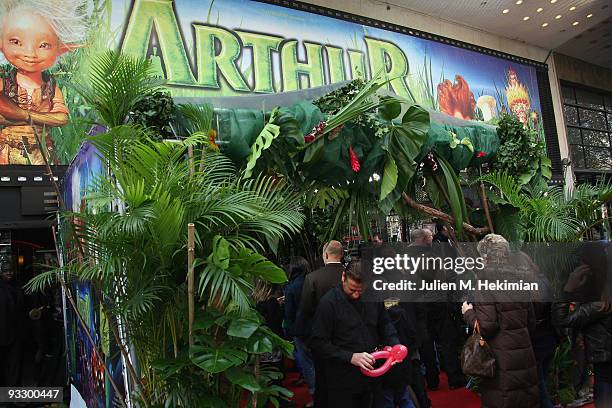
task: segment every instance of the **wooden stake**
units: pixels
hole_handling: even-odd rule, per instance
[[[491,232],[491,233],[495,233],[491,216],[487,198],[486,195],[485,187],[483,182],[481,179],[479,187],[479,192],[480,198],[485,214],[487,220],[488,226]],[[479,175],[482,176],[482,171],[480,167],[479,168]]]
[[[188,297],[189,319],[189,342],[190,350],[193,346],[193,327],[195,312],[194,271],[193,265],[194,263],[195,235],[195,225],[189,222],[188,227]]]

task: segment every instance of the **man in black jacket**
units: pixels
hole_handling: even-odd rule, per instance
[[[333,240],[324,245],[323,251],[323,259],[326,265],[306,275],[303,286],[295,327],[298,337],[307,341],[311,333],[314,316],[321,298],[331,289],[340,283],[343,269],[341,262],[344,252],[342,244],[337,241]],[[312,356],[315,372],[315,407],[322,408],[326,407],[326,383],[322,381],[324,368],[323,363],[316,356]]]
[[[375,381],[360,372],[360,368],[372,370],[375,360],[371,354],[377,347],[398,344],[396,331],[383,305],[378,303],[364,302],[360,300],[363,289],[361,278],[361,262],[350,262],[342,275],[342,283],[328,292],[321,300],[318,306],[314,321],[310,344],[313,351],[324,364],[324,379],[328,389],[326,406],[336,408],[367,408],[371,405]]]

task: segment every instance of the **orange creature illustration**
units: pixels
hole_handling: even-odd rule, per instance
[[[510,67],[507,71],[507,76],[506,97],[510,111],[522,122],[524,126],[527,126],[530,116],[530,100],[529,93],[524,84],[519,81],[517,73]]]
[[[0,164],[45,164],[42,149],[51,153],[53,149],[51,138],[45,131],[49,127],[64,126],[68,121],[68,110],[65,105],[63,95],[54,78],[47,70],[54,66],[60,56],[80,46],[78,41],[85,32],[81,23],[80,4],[79,0],[68,0],[60,2],[52,0],[3,0],[0,30],[0,50],[10,65],[0,71],[0,124],[3,128],[0,133]]]
[[[440,111],[460,119],[470,120],[474,118],[476,103],[473,93],[469,90],[469,85],[461,75],[456,75],[454,85],[450,80],[446,79],[437,86],[438,102]]]

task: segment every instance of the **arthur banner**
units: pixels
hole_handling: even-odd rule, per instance
[[[525,124],[541,131],[541,112],[535,68],[515,62],[440,42],[393,31],[389,31],[303,11],[250,0],[21,0],[3,0],[0,50],[6,61],[0,73],[0,164],[43,164],[46,156],[51,163],[68,162],[76,152],[81,139],[95,117],[71,86],[71,82],[87,80],[88,60],[98,53],[111,48],[152,60],[157,75],[166,79],[168,88],[174,97],[201,97],[275,93],[293,91],[345,81],[360,76],[367,78],[382,70],[391,78],[390,90],[427,107],[461,119],[492,121],[502,112],[512,113]]]

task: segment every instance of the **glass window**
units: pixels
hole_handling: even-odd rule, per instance
[[[571,160],[575,167],[580,168],[585,168],[583,149],[581,145],[572,145],[570,146],[571,156]]]
[[[587,107],[599,109],[603,109],[603,95],[598,94],[580,89],[576,89],[576,93],[577,103]]]
[[[612,112],[612,96],[605,96],[605,109]]]
[[[586,145],[608,147],[610,147],[609,141],[609,137],[607,132],[600,132],[589,130],[584,130],[583,128],[582,133],[583,143]]]
[[[564,102],[563,112],[567,128],[567,136],[570,147],[571,157],[574,168],[598,170],[612,170],[612,95],[583,89],[567,84],[563,84],[561,91]],[[580,105],[578,107],[572,105]]]
[[[580,133],[580,129],[571,127],[568,127],[568,133],[567,131],[568,138],[568,142],[571,144],[582,144],[581,134]]]
[[[566,105],[564,105],[563,110],[564,110],[564,114],[567,125],[579,125],[578,116],[578,108],[572,106]]]
[[[574,94],[574,88],[569,87],[565,86],[561,86],[561,91],[564,103],[566,103],[575,104],[576,102]]]
[[[601,170],[610,169],[612,166],[612,157],[610,154],[610,149],[600,148],[585,146],[584,149],[585,155],[585,159],[587,167],[592,169]]]
[[[579,108],[578,111],[580,123],[581,126],[593,129],[603,130],[607,130],[606,123],[606,118],[604,113],[602,112],[586,109]]]

